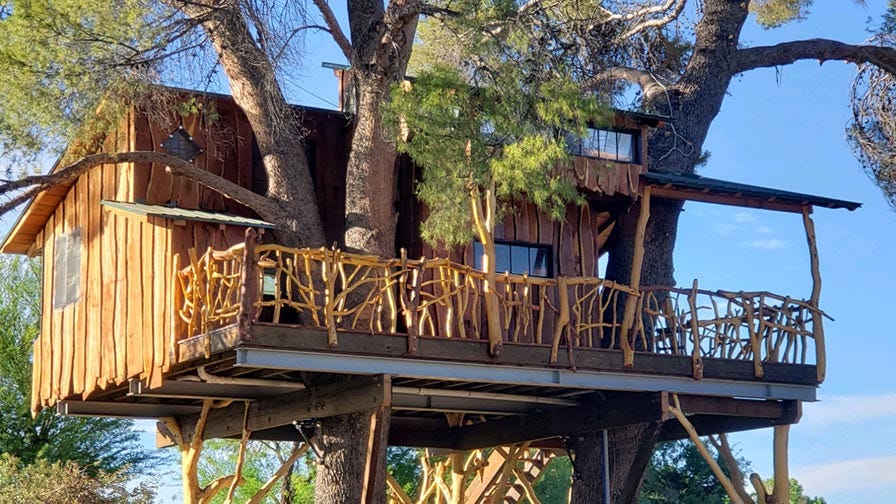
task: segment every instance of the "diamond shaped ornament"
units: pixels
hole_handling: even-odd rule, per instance
[[[203,150],[197,145],[193,139],[182,127],[178,127],[175,131],[170,134],[168,138],[161,143],[161,146],[170,154],[185,160],[191,163]]]

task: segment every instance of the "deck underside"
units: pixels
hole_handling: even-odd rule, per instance
[[[507,344],[500,359],[488,356],[487,341],[420,338],[415,355],[407,355],[407,339],[404,335],[340,333],[338,347],[328,348],[326,331],[297,326],[257,324],[252,327],[249,340],[242,340],[233,326],[181,342],[178,362],[159,387],[151,388],[144,382],[133,379],[127,389],[108,390],[85,401],[62,401],[57,408],[64,414],[159,418],[172,415],[187,423],[199,413],[203,399],[233,402],[213,412],[205,437],[233,437],[240,433],[245,401],[250,401],[258,419],[251,427],[255,439],[296,440],[299,434],[292,422],[303,421],[312,426],[314,419],[385,403],[391,408],[390,444],[453,449],[469,449],[537,439],[544,446],[559,446],[559,439],[581,432],[647,422],[662,424],[660,439],[680,439],[687,435],[667,411],[671,394],[679,394],[682,405],[701,434],[739,431],[797,422],[802,400],[815,400],[815,366],[768,364],[764,378],[757,380],[749,362],[710,360],[704,362],[704,378],[693,380],[690,357],[640,354],[635,369],[623,368],[621,351],[590,349],[561,354],[556,364],[550,364],[550,347]],[[303,384],[307,372],[354,375],[346,384],[306,389]],[[449,428],[445,415],[451,413],[464,413],[465,425]]]

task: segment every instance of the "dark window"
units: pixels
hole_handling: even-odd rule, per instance
[[[548,245],[521,243],[496,240],[495,246],[496,258],[496,272],[501,273],[508,272],[512,274],[526,274],[539,277],[552,277],[552,248]],[[483,269],[483,248],[481,242],[474,242],[474,268]]]
[[[581,156],[630,163],[639,163],[639,133],[609,130],[594,128],[589,128],[586,136],[581,139],[570,139],[570,153]]]
[[[80,229],[76,229],[68,233],[61,234],[55,238],[55,243],[53,263],[54,270],[53,287],[53,309],[61,309],[79,300],[81,241]]]

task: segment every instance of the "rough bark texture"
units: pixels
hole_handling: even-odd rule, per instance
[[[388,91],[388,82],[383,78],[367,72],[355,72],[358,109],[347,169],[346,192],[346,223],[345,242],[348,250],[386,257],[394,257],[396,220],[395,203],[395,167],[396,151],[394,145],[386,135],[383,125],[382,104]]]
[[[608,430],[610,470],[610,502],[605,502],[603,479],[604,467],[603,454],[603,437],[601,431],[589,432],[568,439],[568,447],[574,458],[574,473],[570,504],[628,504],[622,500],[623,487],[628,484],[633,484],[636,489],[633,494],[635,496],[648,461],[639,458],[638,449],[645,437],[651,435],[650,429],[656,429],[656,425],[648,424],[639,424],[617,429]],[[637,482],[629,482],[633,467],[637,475]]]
[[[234,100],[245,113],[254,132],[268,178],[268,196],[281,208],[277,220],[279,242],[292,246],[323,246],[325,240],[304,148],[304,143],[291,108],[286,101],[277,82],[276,74],[268,56],[257,45],[236,2],[215,2],[213,7],[201,2],[179,4],[187,15],[199,21],[216,51],[221,65],[228,78]]]
[[[388,424],[389,414],[384,415],[384,425],[379,430],[382,437],[376,445],[380,447],[379,453],[371,454],[374,459],[379,461],[378,466],[382,469],[376,471],[377,479],[372,483],[371,500],[366,500],[363,494],[363,487],[366,465],[367,448],[370,434],[370,418],[373,412],[369,411],[333,417],[321,421],[321,426],[316,439],[324,456],[318,462],[315,486],[315,502],[321,504],[378,504],[385,503],[385,455],[387,443]]]
[[[654,132],[647,140],[650,170],[692,174],[701,157],[702,147],[711,123],[718,113],[734,71],[734,59],[741,29],[748,14],[748,2],[733,2],[722,0],[707,0],[704,4],[704,16],[697,25],[694,51],[681,78],[664,92],[662,87],[647,85],[646,99],[661,113],[673,118],[671,126]],[[651,216],[647,226],[641,285],[674,285],[673,254],[682,202],[655,198],[651,205]],[[577,455],[577,469],[583,476],[573,483],[572,504],[596,503],[604,504],[601,475],[602,438],[600,433],[593,433],[573,440]],[[643,469],[633,471],[638,442],[645,434],[647,426],[636,425],[609,431],[611,490],[614,500],[627,478],[643,478]],[[634,237],[640,207],[636,204],[618,216],[617,225],[609,243],[608,279],[627,284],[631,274]]]

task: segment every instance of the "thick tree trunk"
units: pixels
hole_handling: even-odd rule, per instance
[[[318,461],[315,485],[315,502],[319,504],[385,504],[386,494],[385,462],[389,417],[387,407],[375,434],[380,436],[379,441],[371,444],[376,448],[376,453],[367,454],[367,448],[370,444],[373,411],[361,412],[328,418],[322,421],[317,437],[322,456]],[[369,457],[376,468],[373,481],[368,482],[368,488],[363,487]]]
[[[570,504],[629,504],[637,502],[638,490],[658,433],[658,424],[647,423],[607,430],[609,467],[610,501],[605,500],[603,442],[603,431],[588,432],[568,439],[568,447],[573,457],[574,474]]]
[[[394,144],[387,136],[383,126],[382,106],[388,92],[388,81],[384,78],[368,72],[355,72],[358,109],[346,174],[346,222],[345,243],[348,250],[386,257],[394,257],[396,220],[395,205],[395,168],[396,152]]]
[[[274,69],[267,54],[257,46],[240,9],[236,4],[215,2],[214,6],[200,2],[172,2],[192,18],[199,20],[216,51],[221,65],[228,78],[234,99],[246,115],[255,135],[268,178],[268,195],[280,208],[275,220],[278,227],[278,239],[285,245],[314,247],[324,245],[324,232],[317,207],[315,193],[305,153],[303,137],[299,130],[294,112],[282,95]]]

